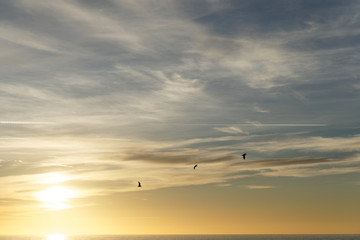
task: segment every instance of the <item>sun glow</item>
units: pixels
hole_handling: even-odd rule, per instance
[[[74,178],[75,177],[71,177],[63,173],[59,172],[49,172],[51,173],[46,173],[38,175],[38,183],[43,184],[57,184],[59,183],[68,181]]]
[[[66,235],[62,234],[50,234],[46,235],[46,240],[66,240]]]
[[[44,190],[37,193],[36,197],[39,201],[43,202],[43,206],[51,210],[59,210],[64,209],[71,208],[71,205],[67,204],[68,200],[72,198],[74,198],[78,196],[77,192],[73,190],[66,187],[58,186],[53,186],[55,187],[50,187]]]

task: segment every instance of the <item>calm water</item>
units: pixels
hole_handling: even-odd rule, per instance
[[[360,240],[360,235],[168,235],[126,236],[122,235],[104,236],[68,236],[57,234],[51,234],[53,235],[39,236],[0,236],[0,240]]]

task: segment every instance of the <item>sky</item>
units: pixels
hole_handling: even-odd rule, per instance
[[[282,234],[324,233],[329,234],[360,234],[360,110],[360,1],[324,0],[245,0],[239,1],[191,0],[65,0],[53,1],[31,0],[0,0],[0,7],[0,234]]]

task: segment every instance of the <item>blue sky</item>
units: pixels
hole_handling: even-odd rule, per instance
[[[1,64],[0,96],[1,126],[0,171],[1,194],[0,211],[3,219],[24,211],[20,206],[35,207],[34,193],[44,188],[40,179],[56,179],[45,184],[61,183],[76,189],[83,201],[72,208],[87,206],[92,197],[109,196],[115,193],[136,191],[137,180],[141,180],[148,190],[209,184],[226,187],[238,184],[237,180],[257,178],[256,182],[247,184],[248,189],[269,190],[277,187],[267,183],[266,178],[290,177],[299,178],[349,176],[349,184],[354,189],[359,189],[360,155],[359,114],[360,92],[359,50],[360,40],[359,1],[324,0],[320,1],[124,1],[107,0],[101,1],[57,1],[15,0],[0,2],[0,40]],[[188,172],[196,162],[199,166],[198,176]],[[248,155],[245,162],[240,155],[245,151]],[[8,208],[8,202],[17,207]]]

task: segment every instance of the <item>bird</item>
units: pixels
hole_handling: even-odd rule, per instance
[[[138,180],[138,187],[142,187],[140,182]]]
[[[197,166],[197,164],[195,164],[193,168],[194,168],[194,171]]]
[[[243,159],[245,159],[246,155],[246,153],[242,154]]]

